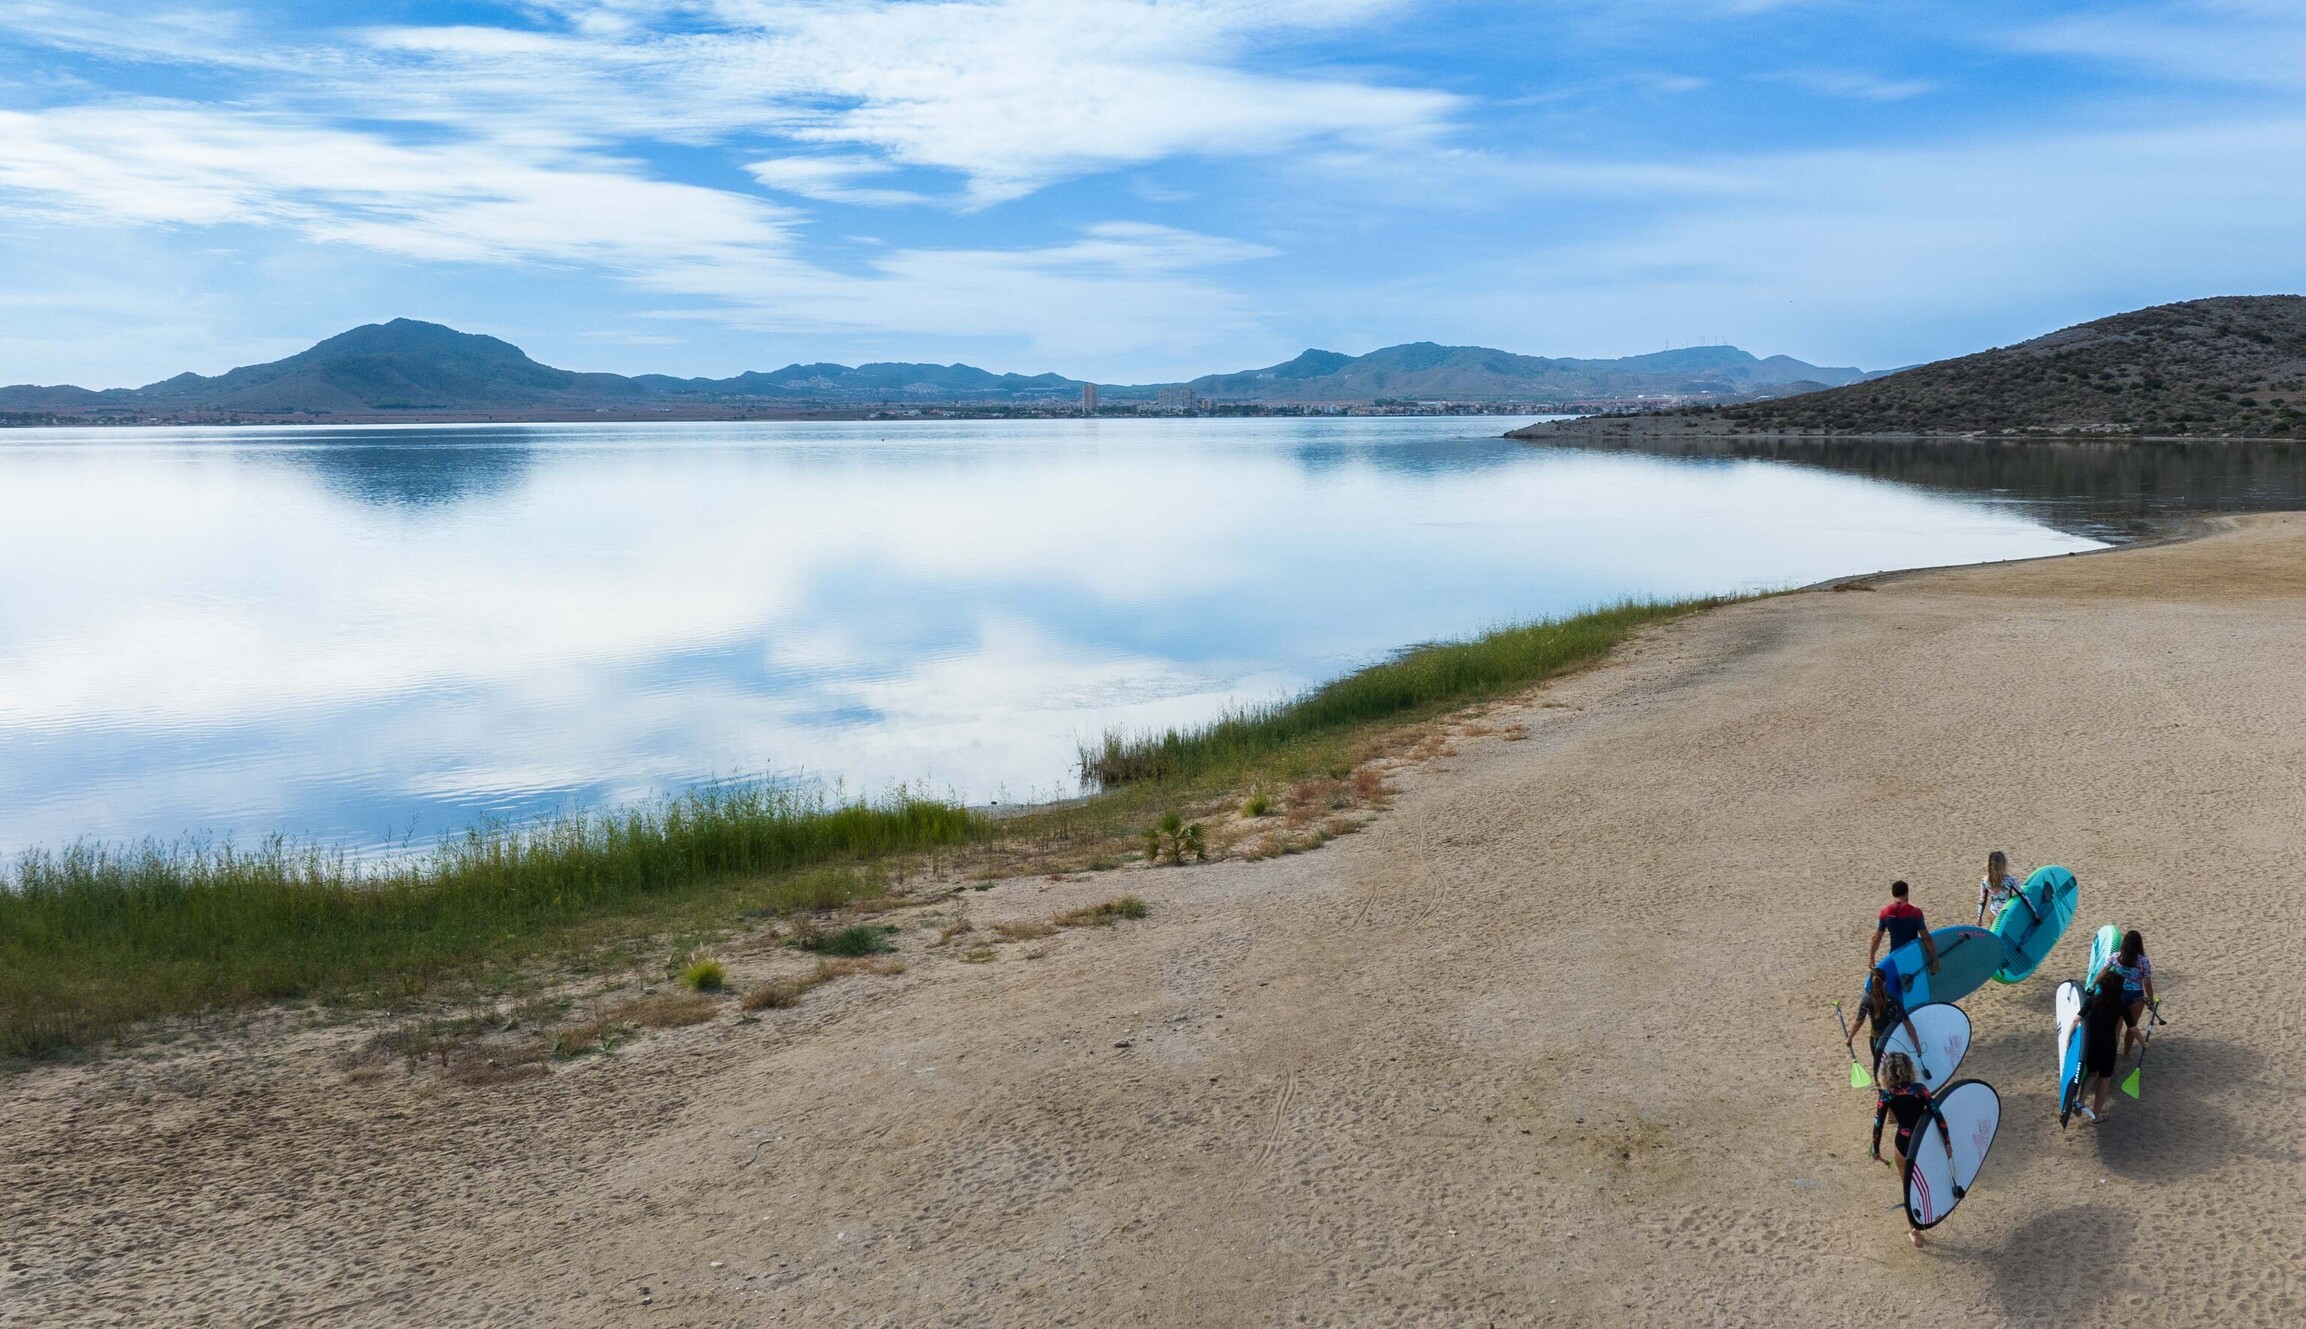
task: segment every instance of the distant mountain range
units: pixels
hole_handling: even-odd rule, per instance
[[[16,417],[111,419],[208,417],[307,418],[624,415],[668,412],[726,415],[755,407],[851,409],[903,405],[1026,406],[1076,400],[1084,382],[1054,374],[997,374],[962,364],[798,364],[721,379],[574,372],[539,364],[509,342],[411,319],[355,327],[291,357],[210,377],[188,373],[132,390],[22,385],[0,388],[0,412]],[[1100,385],[1101,400],[1115,404],[1181,400],[1180,387],[1213,402],[1341,404],[1402,400],[1571,402],[1662,397],[1724,400],[1858,382],[1867,376],[1855,368],[1821,368],[1782,356],[1760,359],[1733,347],[1699,347],[1612,360],[1548,359],[1483,348],[1414,343],[1354,356],[1316,349],[1269,368],[1208,376],[1183,384]]]
[[[1201,377],[1186,384],[1201,396],[1222,399],[1354,402],[1384,399],[1508,400],[1667,396],[1736,396],[1762,389],[1804,385],[1813,389],[1862,381],[1869,375],[1860,369],[1818,367],[1783,355],[1761,359],[1732,346],[1696,347],[1614,359],[1533,358],[1483,347],[1454,347],[1424,342],[1387,347],[1358,357],[1311,349],[1290,361],[1264,369]]]
[[[1516,430],[1516,436],[1558,440],[1668,434],[1932,436],[1988,434],[2263,437],[2306,437],[2306,296],[2211,297],[2141,309],[2068,327],[2021,343],[1933,363],[1828,391],[1713,409],[1602,416]]]

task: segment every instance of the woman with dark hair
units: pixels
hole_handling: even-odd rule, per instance
[[[1895,990],[1896,985],[1880,966],[1872,969],[1857,1006],[1857,1016],[1849,1033],[1847,1044],[1853,1057],[1856,1031],[1871,1026],[1870,1046],[1873,1061],[1880,1062],[1884,1044],[1895,1027],[1902,1024],[1912,1045],[1918,1049],[1922,1042]]]
[[[2154,996],[2151,962],[2146,955],[2141,931],[2133,930],[2126,933],[2118,952],[2092,978],[2093,987],[2114,986],[2117,979],[2126,1029],[2122,1051],[2125,1056],[2141,1045],[2139,1022]]]
[[[1989,853],[1985,873],[1981,881],[1977,920],[1977,926],[1991,927],[2002,911],[2020,890],[2020,881],[2010,872],[2007,856],[2004,851],[1997,849]]]
[[[2123,1020],[2123,1005],[2118,984],[2098,983],[2085,994],[2078,1033],[2083,1040],[2082,1063],[2086,1092],[2093,1101],[2080,1105],[2079,1110],[2088,1122],[2097,1123],[2106,1110],[2106,1093],[2117,1065],[2117,1043]]]

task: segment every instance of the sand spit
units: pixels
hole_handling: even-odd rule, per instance
[[[535,1080],[468,1088],[426,1073],[351,1080],[334,1060],[346,1031],[258,1031],[189,1052],[35,1071],[0,1082],[0,1321],[10,1324],[1119,1325],[2297,1324],[2306,1313],[2306,1174],[2295,1066],[2306,1031],[2287,959],[2306,952],[2306,515],[2245,519],[2195,543],[1895,578],[1734,607],[1651,631],[1609,665],[1546,689],[1513,715],[1530,737],[1479,736],[1403,779],[1395,808],[1362,833],[1297,858],[1004,883],[969,900],[980,921],[1044,914],[1128,889],[1152,902],[1148,920],[1064,933],[982,964],[921,950],[901,977],[844,979],[792,1009],[669,1031]],[[2073,866],[2086,885],[2080,933],[2112,919],[2146,930],[2173,1021],[2151,1052],[2143,1102],[2121,1099],[2105,1126],[2060,1132],[2052,1105],[2051,988],[2086,944],[2070,939],[2037,979],[1971,999],[1978,1040],[1965,1071],[2001,1089],[2006,1124],[1983,1179],[1925,1252],[1906,1247],[1890,1173],[1863,1160],[1870,1099],[1847,1088],[1829,1002],[1855,987],[1871,913],[1893,875],[1942,923],[1966,918],[1985,849]]]

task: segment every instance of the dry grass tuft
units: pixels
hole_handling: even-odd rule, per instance
[[[1065,928],[1110,926],[1123,919],[1140,919],[1147,916],[1149,909],[1143,900],[1134,896],[1123,896],[1094,905],[1057,914],[1050,920],[1055,926]]]
[[[710,996],[665,993],[640,998],[623,1004],[615,1011],[618,1018],[641,1027],[659,1029],[682,1027],[703,1023],[713,1018],[719,1006]]]
[[[812,987],[837,978],[863,974],[878,976],[894,976],[904,973],[907,967],[903,961],[889,959],[839,959],[821,962],[809,978]]]
[[[1517,722],[1506,726],[1500,733],[1500,737],[1506,742],[1517,742],[1526,740],[1531,737],[1531,732],[1526,725]]]
[[[862,974],[893,977],[906,971],[906,966],[901,960],[845,958],[820,962],[815,969],[806,975],[765,983],[748,990],[739,1001],[740,1008],[748,1011],[789,1008],[796,1005],[807,992],[839,978]]]
[[[1010,942],[1036,940],[1053,935],[1058,931],[1058,927],[1050,923],[1034,920],[994,923],[993,930],[1002,940]]]
[[[630,1034],[630,1027],[610,1017],[601,1016],[583,1023],[554,1031],[549,1037],[549,1051],[553,1057],[570,1058],[589,1052],[607,1052]]]
[[[976,964],[988,963],[997,958],[997,952],[990,946],[980,945],[963,953],[960,958],[963,963]]]
[[[765,1009],[783,1009],[797,1005],[808,985],[797,980],[780,980],[759,985],[745,992],[739,999],[740,1009],[750,1012]]]
[[[542,1040],[508,1044],[481,1044],[468,1047],[450,1059],[446,1073],[453,1082],[469,1087],[487,1087],[543,1077],[550,1073],[544,1062],[553,1049]]]
[[[974,924],[963,917],[939,928],[937,938],[931,945],[937,947],[942,947],[956,938],[974,931]]]

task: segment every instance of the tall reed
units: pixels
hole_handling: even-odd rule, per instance
[[[0,1056],[42,1056],[90,1041],[147,1016],[242,1002],[326,993],[393,996],[415,991],[452,969],[534,953],[576,925],[716,883],[969,842],[991,833],[985,819],[953,805],[901,795],[878,801],[830,802],[820,794],[769,785],[719,786],[638,808],[563,816],[522,829],[476,828],[419,859],[364,868],[337,854],[272,838],[252,849],[196,843],[114,846],[80,843],[58,852],[28,852],[0,883]]]
[[[1674,601],[1630,601],[1569,617],[1508,627],[1466,640],[1416,646],[1284,702],[1241,710],[1197,728],[1136,734],[1108,731],[1100,744],[1079,750],[1084,778],[1107,790],[1139,782],[1180,780],[1245,771],[1295,745],[1371,724],[1412,718],[1520,689],[1600,657],[1642,624],[1718,605],[1719,599]]]

